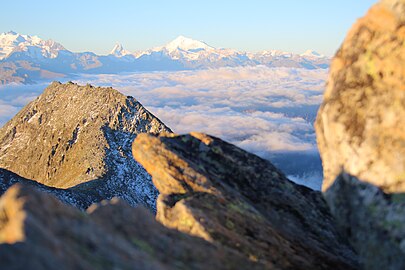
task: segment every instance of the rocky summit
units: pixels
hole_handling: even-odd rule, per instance
[[[405,48],[404,44],[405,36],[405,0],[385,0],[372,7],[366,16],[358,21],[352,28],[332,62],[327,88],[324,95],[324,100],[318,113],[316,124],[317,140],[323,163],[324,172],[323,191],[329,187],[342,170],[362,180],[378,186],[387,192],[405,192],[405,81]]]
[[[346,242],[335,230],[334,221],[320,192],[295,184],[287,179],[284,174],[267,161],[214,137],[199,133],[193,133],[188,135],[178,135],[156,136],[145,134],[138,135],[133,144],[133,153],[136,160],[141,163],[152,176],[152,179],[160,194],[157,203],[157,220],[167,227],[200,237],[218,246],[233,249],[239,254],[270,269],[355,269],[357,265],[356,256]]]
[[[149,112],[134,98],[125,96],[111,88],[94,87],[90,85],[82,86],[72,83],[63,84],[54,82],[36,99],[23,108],[16,116],[0,129],[0,167],[12,172],[24,178],[29,179],[50,187],[74,190],[81,192],[85,191],[91,198],[86,201],[97,201],[115,196],[119,196],[133,205],[140,203],[153,209],[157,192],[151,182],[150,177],[142,167],[133,160],[131,153],[131,143],[137,134],[143,132],[157,133],[162,132],[172,132],[165,125]]]

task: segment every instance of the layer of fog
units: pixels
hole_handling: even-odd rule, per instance
[[[125,94],[133,96],[177,133],[186,133],[192,131],[200,131],[219,137],[240,147],[272,161],[295,181],[319,190],[322,177],[322,169],[317,149],[313,124],[319,104],[321,103],[327,70],[312,70],[292,68],[270,68],[262,66],[249,67],[225,68],[206,70],[167,72],[154,72],[111,75],[84,75],[76,77],[74,81],[80,84],[91,84],[99,86],[111,86]],[[43,91],[45,84],[29,86],[4,86],[0,88],[0,125],[9,119],[23,106]]]

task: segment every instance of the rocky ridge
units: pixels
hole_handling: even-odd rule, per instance
[[[159,137],[145,134],[138,135],[133,144],[133,153],[135,158],[152,175],[152,179],[160,194],[157,203],[157,220],[164,225],[232,249],[252,260],[262,263],[269,269],[356,269],[356,256],[335,229],[334,222],[320,192],[295,184],[287,179],[282,173],[269,162],[214,137],[199,133],[192,133],[188,135],[163,135]]]
[[[111,198],[115,196],[121,197],[133,205],[140,203],[154,210],[155,199],[158,193],[151,182],[150,177],[142,167],[133,160],[131,153],[131,143],[137,134],[143,132],[159,133],[171,131],[132,97],[127,97],[112,88],[97,88],[90,85],[80,86],[72,83],[62,84],[55,82],[46,89],[42,95],[22,109],[17,115],[0,129],[0,166],[27,179],[33,180],[50,187],[74,190],[86,193],[95,198]]]
[[[153,175],[153,180],[160,193],[158,203],[156,223],[149,212],[141,208],[133,208],[118,199],[92,206],[84,213],[60,202],[51,195],[18,184],[8,189],[0,199],[0,266],[8,268],[54,269],[57,264],[63,269],[113,269],[237,269],[241,268],[262,269],[357,269],[357,256],[334,228],[334,221],[320,193],[290,182],[283,174],[269,162],[218,139],[204,134],[193,133],[189,135],[155,135],[139,134],[133,144],[133,154]]]

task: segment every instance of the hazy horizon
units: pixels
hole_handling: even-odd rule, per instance
[[[14,31],[23,34],[39,36],[44,39],[51,39],[61,43],[69,50],[76,52],[90,51],[99,54],[107,54],[118,41],[129,51],[138,51],[165,44],[181,35],[205,42],[211,46],[252,52],[273,49],[299,53],[312,49],[329,56],[333,55],[342,42],[346,32],[358,17],[359,19],[376,0],[369,0],[358,2],[346,1],[318,1],[304,2],[295,0],[281,1],[250,1],[248,5],[242,1],[205,1],[204,4],[182,1],[169,2],[161,1],[136,2],[126,1],[117,1],[112,5],[105,2],[93,1],[72,1],[62,7],[59,3],[43,0],[39,1],[5,2],[2,6],[5,11],[0,18],[0,32]]]

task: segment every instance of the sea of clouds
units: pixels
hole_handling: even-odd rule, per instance
[[[71,80],[80,84],[90,84],[98,86],[111,86],[125,94],[133,96],[176,133],[186,133],[192,131],[201,131],[221,138],[271,161],[283,170],[293,180],[319,190],[322,177],[322,170],[316,143],[313,122],[322,99],[327,70],[313,70],[293,68],[271,68],[263,66],[249,67],[223,68],[216,69],[168,72],[156,72],[121,74],[80,75]],[[10,85],[0,87],[0,124],[2,125],[20,110],[26,104],[42,92],[47,83],[32,85]]]

